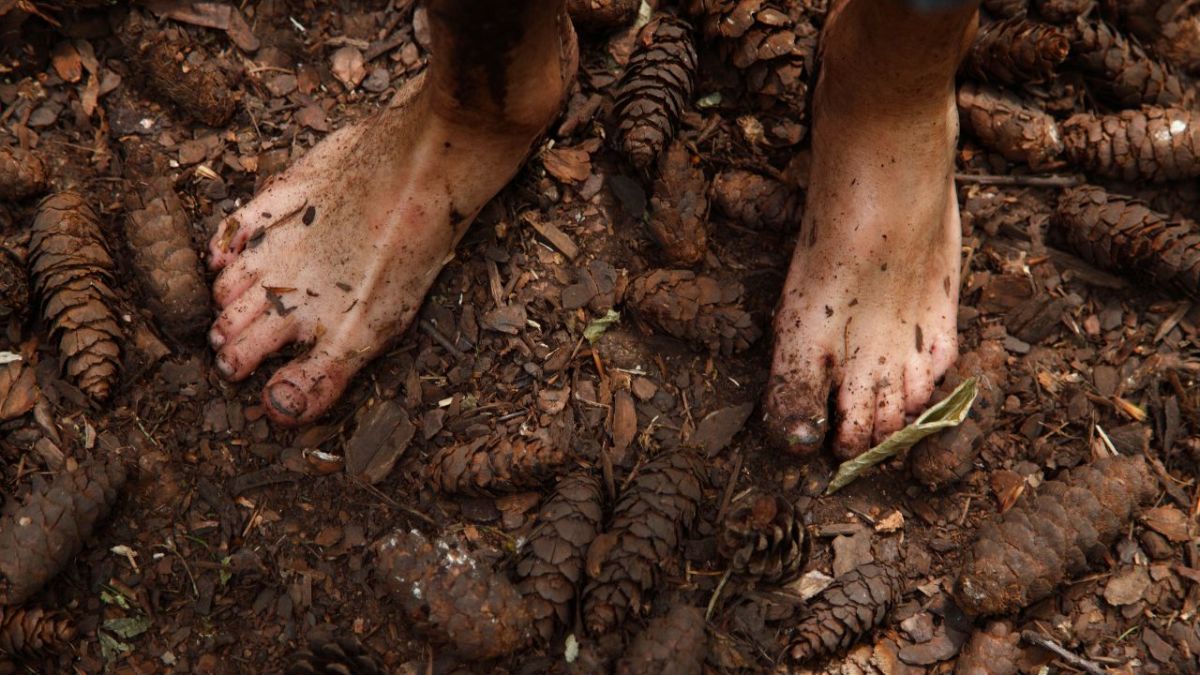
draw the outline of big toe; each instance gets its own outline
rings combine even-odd
[[[271,419],[280,425],[293,426],[311,422],[326,412],[339,398],[353,376],[366,360],[363,355],[331,348],[319,342],[311,352],[281,368],[265,386],[262,397],[266,412]]]
[[[817,451],[822,447],[828,428],[828,400],[832,379],[827,357],[820,356],[806,361],[806,367],[773,373],[764,397],[764,424],[771,441],[776,447],[798,455],[804,455]]]

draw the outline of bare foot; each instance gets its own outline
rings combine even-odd
[[[221,313],[209,334],[222,375],[236,381],[247,377],[270,355],[291,342],[311,343],[310,351],[279,369],[263,390],[265,408],[272,419],[285,425],[313,421],[336,401],[356,372],[409,325],[430,286],[477,212],[514,176],[534,142],[557,113],[577,61],[574,36],[559,3],[518,0],[500,17],[488,5],[458,0],[434,0],[430,10],[435,60],[429,75],[411,82],[386,109],[330,135],[221,224],[210,245],[212,267],[223,270],[213,288]],[[474,26],[464,26],[465,11],[474,11]],[[483,50],[478,41],[486,39],[494,49]]]
[[[775,323],[775,346],[771,379],[765,398],[766,423],[778,445],[801,454],[820,448],[830,424],[828,406],[831,391],[835,391],[835,452],[841,459],[855,456],[904,426],[906,415],[918,414],[927,404],[934,386],[957,357],[956,323],[961,243],[960,220],[953,179],[958,124],[953,85],[958,33],[943,37],[943,56],[896,67],[926,69],[905,79],[862,52],[871,35],[864,22],[884,20],[903,31],[903,22],[875,7],[867,8],[852,0],[829,21],[825,67],[815,92],[812,170],[806,212]],[[912,13],[891,7],[903,17]]]

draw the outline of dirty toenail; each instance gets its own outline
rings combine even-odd
[[[789,422],[788,427],[789,431],[786,440],[786,448],[789,452],[800,455],[808,454],[821,448],[826,432],[827,422],[824,417],[807,420],[792,418]]]
[[[267,394],[271,404],[278,412],[294,419],[300,418],[305,412],[307,405],[306,397],[298,387],[288,382],[280,382],[268,387]]]
[[[227,379],[231,378],[235,372],[235,369],[226,356],[222,354],[218,354],[215,361],[215,365],[221,376]]]
[[[218,330],[215,328],[209,331],[209,340],[211,347],[215,350],[220,350],[225,344],[226,340],[225,336]]]

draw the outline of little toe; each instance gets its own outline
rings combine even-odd
[[[932,343],[930,354],[932,362],[932,371],[931,376],[934,381],[938,380],[953,366],[959,355],[958,351],[957,334],[954,330],[939,336]]]
[[[833,451],[837,457],[844,460],[854,458],[869,449],[873,433],[875,415],[876,387],[873,372],[852,372],[847,374],[838,392],[838,409],[839,417],[837,433]]]
[[[875,403],[875,413],[872,443],[877,445],[904,426],[905,416],[905,399],[903,391],[903,383],[899,379],[898,375],[893,375],[880,381]]]
[[[231,381],[240,381],[252,374],[265,359],[295,339],[297,334],[295,322],[271,313],[264,313],[237,337],[219,351],[217,357],[217,366],[223,377]]]
[[[904,375],[904,409],[907,414],[918,415],[923,411],[930,399],[934,386],[931,361],[923,354],[918,354],[909,361],[905,368]]]
[[[764,397],[764,422],[770,439],[775,446],[792,453],[802,455],[814,452],[822,447],[828,427],[828,402],[830,389],[832,385],[832,374],[827,356],[799,359],[804,366],[782,373],[773,373]]]
[[[367,354],[348,353],[341,350],[333,351],[319,343],[309,354],[286,365],[273,376],[263,390],[263,403],[268,416],[276,423],[287,426],[304,424],[316,419],[327,411],[338,399],[355,373],[371,355]]]

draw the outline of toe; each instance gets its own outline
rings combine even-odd
[[[256,290],[244,294],[232,304],[224,309],[214,323],[209,333],[209,341],[214,349],[220,349],[236,340],[246,330],[257,322],[267,318],[266,314],[270,306],[265,296],[261,291]]]
[[[252,222],[247,209],[242,209],[221,221],[216,232],[209,242],[209,265],[212,270],[221,270],[225,268],[237,258],[244,249],[251,232],[261,227]]]
[[[905,399],[903,389],[904,385],[897,373],[880,381],[875,401],[875,412],[872,444],[877,445],[904,426],[905,416]]]
[[[932,362],[932,368],[931,379],[935,381],[941,378],[957,360],[958,356],[957,333],[953,331],[937,336],[932,344],[930,354]]]
[[[259,316],[257,320],[247,327],[229,344],[220,350],[217,356],[217,367],[223,376],[232,381],[240,381],[249,376],[266,358],[294,340],[297,334],[294,322],[287,318],[280,317],[272,313],[264,313]]]
[[[370,355],[350,353],[337,349],[332,350],[319,342],[309,354],[286,365],[273,376],[263,390],[263,402],[268,415],[275,422],[282,425],[298,425],[312,421],[328,410],[337,400],[345,389],[349,381]]]
[[[774,369],[764,399],[764,423],[772,443],[777,447],[796,454],[807,454],[818,450],[823,444],[828,425],[828,399],[832,382],[831,357],[817,353],[807,358],[796,359],[800,366],[787,369]]]
[[[213,284],[213,297],[218,307],[227,307],[241,298],[245,292],[253,286],[257,279],[257,274],[252,271],[247,258],[240,258],[224,269]]]
[[[239,258],[246,247],[269,228],[297,215],[300,206],[304,204],[304,193],[298,185],[289,182],[274,184],[266,188],[247,205],[221,221],[216,232],[209,242],[209,265],[214,270],[222,270]]]
[[[904,411],[911,415],[917,415],[921,413],[929,401],[933,391],[934,383],[931,361],[923,354],[919,354],[911,360],[906,366],[904,374]]]
[[[870,446],[875,416],[876,380],[872,372],[847,372],[847,374],[838,392],[838,426],[834,452],[841,459],[851,459],[866,451]]]

